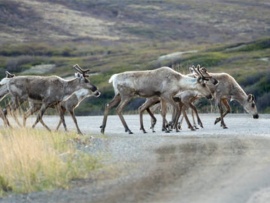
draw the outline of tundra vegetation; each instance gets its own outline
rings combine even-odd
[[[97,45],[89,46],[87,51],[87,45],[70,45],[73,50],[73,55],[68,57],[56,55],[48,56],[46,51],[40,52],[38,43],[32,46],[32,56],[29,51],[25,51],[26,44],[22,44],[14,46],[7,46],[0,47],[0,73],[1,77],[5,77],[5,69],[17,75],[22,74],[24,70],[28,70],[38,64],[53,64],[56,66],[43,75],[57,74],[63,78],[71,74],[70,66],[78,62],[83,67],[89,67],[90,63],[92,73],[91,80],[94,84],[98,86],[102,94],[98,100],[87,99],[76,110],[77,115],[102,115],[103,113],[105,104],[113,97],[114,93],[112,88],[107,82],[112,74],[122,72],[128,70],[141,70],[157,68],[163,66],[177,66],[180,73],[188,73],[188,67],[194,64],[200,64],[207,68],[210,72],[226,72],[232,75],[236,79],[246,92],[254,94],[259,113],[269,113],[270,99],[269,88],[270,74],[269,69],[270,39],[265,39],[239,45],[235,44],[205,48],[198,46],[196,47],[192,46],[188,49],[198,49],[198,53],[190,53],[170,59],[158,60],[159,56],[167,54],[178,50],[175,48],[171,49],[167,46],[176,47],[176,43],[168,43],[163,48],[161,44],[140,44],[123,46],[123,44],[118,46],[104,47]],[[128,105],[127,110],[134,111],[144,102],[140,100],[135,100]],[[199,107],[200,111],[208,112],[209,108],[209,103],[201,99]],[[232,103],[232,112],[243,112],[242,108],[236,103]],[[5,50],[9,50],[10,55],[3,55]],[[53,46],[46,45],[47,49],[53,49]],[[61,44],[56,48],[61,49]],[[39,54],[35,54],[38,50]]]
[[[48,75],[54,74],[64,77],[72,73],[67,67],[77,63],[84,67],[90,67],[97,74],[93,76],[93,83],[97,85],[102,93],[100,101],[87,100],[77,109],[77,113],[83,115],[103,114],[104,106],[113,95],[113,90],[107,82],[112,74],[130,70],[147,70],[165,66],[178,65],[181,73],[187,72],[187,67],[197,63],[205,67],[211,72],[226,72],[232,75],[243,87],[245,91],[253,93],[258,104],[259,112],[270,112],[269,105],[269,55],[270,50],[269,27],[269,6],[266,1],[256,1],[252,0],[235,2],[231,1],[213,3],[207,0],[159,1],[122,1],[115,0],[107,1],[88,1],[76,0],[67,2],[62,0],[54,1],[50,0],[38,1],[34,4],[29,1],[22,2],[3,0],[0,5],[0,20],[1,29],[0,48],[0,77],[4,77],[6,69],[17,75],[25,71],[34,74],[37,69],[45,71],[41,74]],[[129,110],[135,110],[142,102],[133,101],[129,106]],[[209,103],[201,102],[200,109],[206,112]],[[237,104],[233,104],[233,112],[243,112]],[[173,53],[192,51],[187,54],[171,55]],[[47,11],[42,10],[46,5]],[[175,57],[161,57],[169,55]],[[59,9],[63,12],[54,12]]]
[[[76,141],[78,141],[78,135],[74,133],[53,132],[49,133],[45,130],[38,130],[26,128],[14,129],[7,128],[0,131],[0,154],[1,158],[0,169],[0,197],[12,193],[26,193],[34,191],[51,190],[55,188],[69,188],[71,179],[87,178],[91,171],[92,171],[100,167],[100,165],[97,158],[78,150],[76,146]],[[89,137],[85,137],[84,140],[80,138],[82,142],[87,144]]]

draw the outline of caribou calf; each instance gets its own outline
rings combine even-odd
[[[101,126],[101,133],[104,133],[106,125],[108,114],[110,109],[117,106],[117,113],[124,127],[126,132],[132,134],[132,132],[129,128],[122,114],[123,109],[128,103],[131,99],[137,96],[147,98],[151,97],[156,96],[160,97],[161,101],[162,129],[167,130],[165,125],[166,121],[166,102],[170,104],[178,110],[174,119],[174,127],[178,133],[177,123],[180,115],[179,112],[179,105],[173,100],[173,96],[180,91],[191,90],[196,90],[203,93],[205,95],[210,98],[212,97],[211,93],[208,87],[208,82],[204,77],[192,78],[185,75],[181,74],[174,70],[168,67],[162,67],[154,70],[138,71],[129,71],[112,75],[109,81],[113,86],[115,94],[114,98],[106,105],[104,113],[103,122]]]
[[[64,117],[65,112],[68,111],[72,118],[75,124],[77,131],[78,134],[83,134],[79,128],[75,115],[74,111],[85,98],[93,96],[97,97],[101,96],[99,95],[101,94],[95,94],[93,95],[93,92],[88,89],[86,89],[82,88],[82,89],[76,91],[70,96],[65,100],[65,98],[63,101],[56,105],[50,106],[52,108],[56,108],[59,112],[60,119],[58,124],[56,128],[57,131],[62,123],[66,132],[67,128],[66,123]],[[28,111],[24,114],[24,126],[26,125],[26,121],[28,117],[40,109],[42,104],[41,102],[29,99],[29,107]],[[40,121],[43,126],[49,130],[47,125],[46,125],[42,119]]]

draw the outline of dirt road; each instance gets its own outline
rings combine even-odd
[[[89,153],[98,155],[104,166],[101,170],[97,171],[87,180],[78,180],[73,182],[70,190],[57,190],[50,192],[43,192],[11,196],[0,200],[0,202],[36,202],[41,203],[68,202],[87,203],[103,202],[118,203],[124,202],[167,203],[259,203],[270,202],[270,115],[261,115],[256,121],[246,114],[229,114],[225,121],[229,129],[224,130],[213,123],[217,115],[211,114],[202,114],[201,117],[205,127],[196,131],[191,131],[184,125],[181,132],[162,133],[160,129],[160,118],[157,114],[158,121],[155,134],[150,131],[146,134],[140,132],[139,127],[138,116],[125,116],[126,120],[134,134],[132,135],[126,134],[117,116],[110,116],[104,136],[99,133],[99,127],[102,120],[101,116],[87,117],[79,117],[78,121],[82,131],[88,136],[93,135],[90,146],[81,146],[83,150]],[[46,121],[49,126],[56,126],[57,117],[47,117]],[[149,118],[145,115],[145,127],[151,126]],[[69,129],[74,130],[73,124],[68,117]]]

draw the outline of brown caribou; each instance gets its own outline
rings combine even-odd
[[[32,100],[41,102],[42,104],[38,114],[35,122],[32,127],[33,127],[41,120],[44,113],[48,107],[53,106],[58,104],[69,97],[75,92],[84,89],[90,90],[94,95],[99,96],[100,94],[96,86],[91,83],[86,77],[86,73],[90,70],[82,70],[76,65],[73,67],[80,72],[75,74],[75,78],[70,80],[66,80],[57,76],[18,76],[10,78],[7,78],[0,83],[6,87],[11,98],[11,104],[9,107],[12,113],[24,102],[30,99]],[[3,95],[0,95],[0,99]]]

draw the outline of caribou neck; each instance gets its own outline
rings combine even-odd
[[[179,80],[179,85],[180,85],[182,90],[197,90],[197,78],[192,78],[187,76],[183,76],[181,80]]]
[[[81,87],[79,83],[79,80],[75,78],[76,79],[73,79],[64,83],[64,96],[66,96],[70,95],[76,91],[80,89],[81,89]]]
[[[239,102],[242,106],[247,100],[248,96],[245,92],[240,86],[241,85],[235,84],[234,85],[234,86],[231,91],[231,100],[235,100]]]

